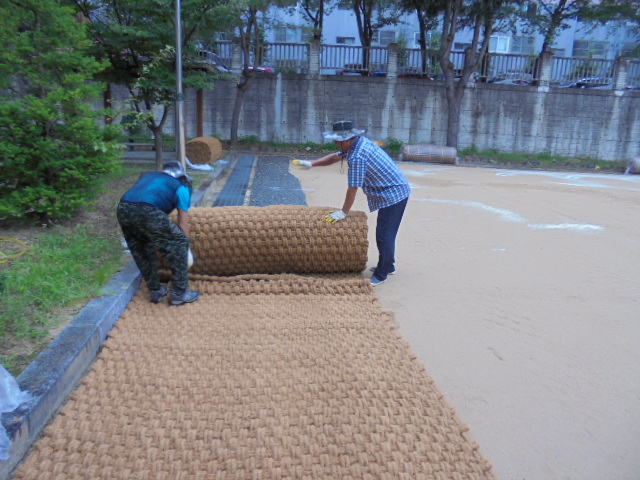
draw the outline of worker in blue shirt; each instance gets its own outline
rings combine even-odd
[[[377,266],[372,268],[373,274],[370,281],[373,287],[384,283],[389,275],[395,273],[395,242],[400,225],[410,194],[410,186],[406,178],[386,152],[374,142],[362,136],[365,130],[355,129],[352,122],[344,120],[333,123],[333,130],[322,133],[324,138],[335,142],[340,151],[312,161],[295,159],[292,163],[305,168],[332,165],[346,158],[348,165],[348,188],[342,208],[327,215],[327,221],[333,223],[344,220],[354,204],[358,188],[362,189],[367,198],[368,206],[371,212],[378,210],[376,233],[376,242],[379,253]]]
[[[189,213],[192,183],[191,179],[184,171],[180,163],[175,161],[165,163],[161,172],[155,171],[143,173],[134,186],[123,195],[117,209],[117,218],[122,230],[127,245],[151,293],[151,301],[158,304],[169,292],[168,285],[160,283],[158,269],[158,251],[166,258],[172,271],[172,286],[169,301],[170,305],[181,305],[194,302],[199,298],[199,291],[188,290],[188,271],[191,254],[189,246]],[[168,216],[176,207],[178,211],[178,219],[177,226]]]

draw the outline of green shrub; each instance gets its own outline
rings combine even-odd
[[[403,142],[395,138],[389,138],[384,146],[387,151],[393,154],[400,154],[402,151]]]
[[[50,0],[26,0],[0,9],[0,99],[0,164],[4,173],[0,182],[0,218],[20,217],[33,213],[49,217],[68,216],[80,207],[90,204],[95,194],[96,178],[116,165],[120,155],[117,144],[118,132],[115,126],[103,127],[99,126],[99,116],[105,114],[92,107],[91,102],[100,97],[101,85],[90,81],[104,66],[86,54],[90,44],[82,25],[75,20],[71,11]]]

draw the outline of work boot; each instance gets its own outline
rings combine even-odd
[[[170,305],[179,306],[188,303],[193,303],[199,298],[200,294],[198,291],[192,290],[187,290],[181,294],[176,294],[173,290],[169,300]]]
[[[161,285],[159,289],[151,291],[151,302],[157,304],[161,302],[168,293],[168,286],[166,285]]]

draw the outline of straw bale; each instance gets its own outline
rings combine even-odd
[[[222,144],[217,138],[209,137],[197,137],[188,142],[185,147],[187,156],[192,164],[208,164],[216,161],[222,157]]]
[[[420,145],[407,145],[403,146],[402,160],[407,161],[417,161],[434,163],[455,164],[457,156],[457,151],[454,147],[430,145],[418,144]]]

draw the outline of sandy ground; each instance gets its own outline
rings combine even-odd
[[[501,480],[612,480],[640,478],[640,233],[640,176],[527,171],[406,163],[400,165],[412,185],[412,195],[400,230],[396,254],[397,274],[376,289],[383,306],[395,313],[401,332],[460,416],[465,421]],[[290,169],[303,185],[309,206],[342,206],[348,176],[336,165],[308,170]],[[369,267],[377,263],[374,233],[376,214],[369,214]],[[368,211],[364,196],[360,190],[354,209]]]

